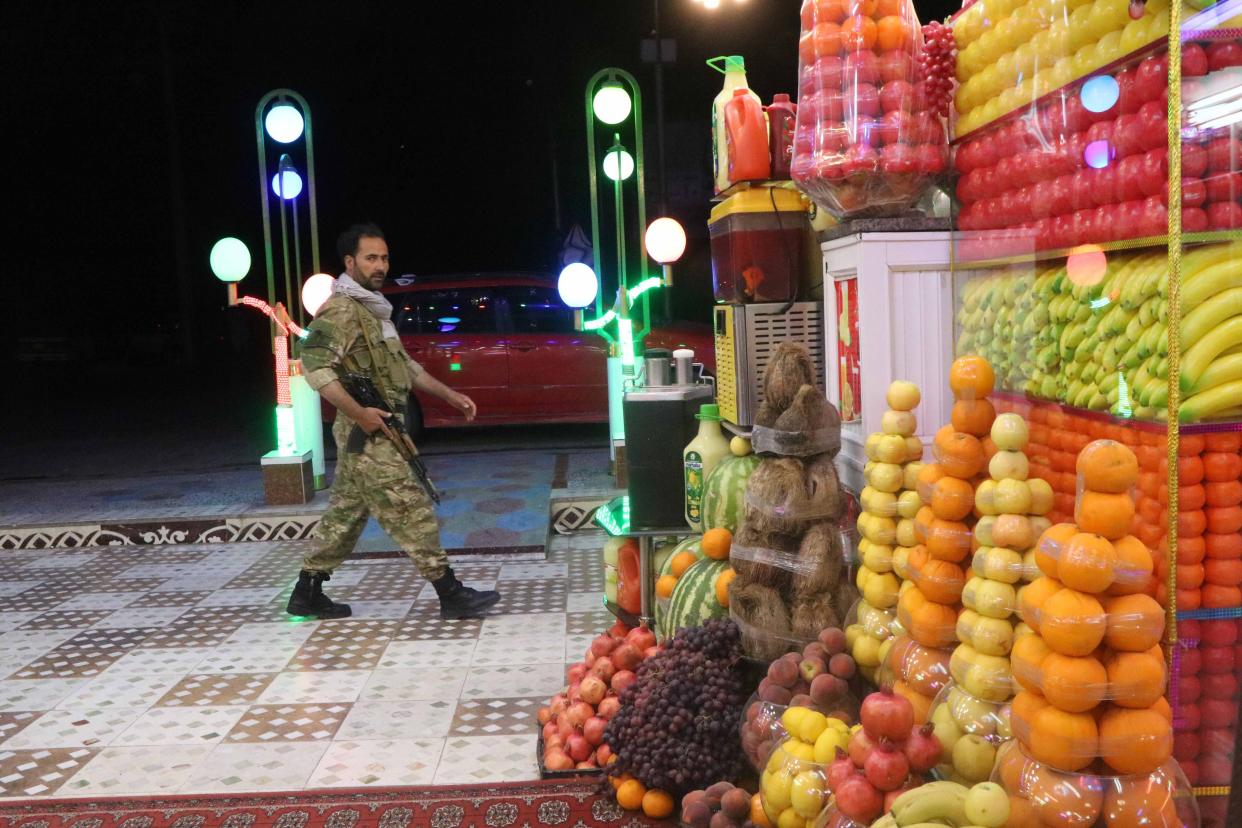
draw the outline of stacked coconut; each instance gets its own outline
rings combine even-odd
[[[861,595],[852,612],[852,621],[846,631],[848,645],[863,675],[874,683],[876,670],[887,656],[904,565],[911,549],[917,544],[913,520],[921,506],[915,487],[924,445],[915,435],[917,422],[912,412],[921,397],[918,386],[906,381],[894,381],[885,396],[890,407],[881,418],[881,431],[870,435],[863,446],[867,462],[864,468],[865,486],[860,494],[861,512],[857,522],[859,563],[855,583]]]
[[[782,343],[774,353],[763,378],[764,401],[757,415],[751,443],[761,460],[747,481],[744,513],[730,552],[730,561],[737,574],[729,588],[729,612],[740,628],[744,650],[748,656],[768,663],[788,651],[800,651],[826,628],[838,626],[854,597],[842,582],[845,566],[839,522],[845,503],[833,460],[840,447],[840,416],[816,385],[814,367],[806,348],[797,343]]]

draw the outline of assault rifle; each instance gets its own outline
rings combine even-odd
[[[441,497],[430,479],[416,448],[404,428],[400,416],[395,414],[379,392],[372,379],[366,375],[349,373],[340,379],[343,387],[361,406],[380,409],[391,414],[385,421],[386,426],[393,436],[393,442],[397,450],[409,464],[417,480],[433,502],[438,505]],[[346,448],[349,453],[361,453],[368,438],[383,433],[379,430],[368,436],[359,426],[355,425],[348,438]]]

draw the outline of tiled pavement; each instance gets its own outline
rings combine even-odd
[[[580,658],[591,638],[612,622],[600,608],[602,573],[599,535],[552,537],[546,562],[460,564],[456,571],[468,583],[499,587],[505,599],[484,621],[439,621],[436,599],[405,558],[350,560],[327,585],[330,596],[353,603],[354,617],[338,621],[292,621],[283,612],[305,542],[0,552],[0,798],[224,792],[525,780],[536,778],[536,716],[539,706],[562,685],[566,662]]]

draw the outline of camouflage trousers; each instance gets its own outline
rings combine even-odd
[[[346,430],[334,428],[339,455],[328,508],[314,531],[314,547],[304,560],[303,569],[331,573],[353,550],[369,517],[373,515],[385,532],[397,542],[425,578],[435,581],[447,572],[447,556],[442,547],[433,503],[417,481],[409,465],[384,435],[367,440],[362,453],[350,454],[344,450]]]

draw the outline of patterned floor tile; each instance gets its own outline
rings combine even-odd
[[[139,646],[139,649],[150,648],[164,649],[175,648],[207,648],[214,647],[224,642],[237,628],[240,622],[220,621],[213,623],[199,625],[186,623],[183,615],[180,620],[163,629],[153,631]]]
[[[447,700],[419,701],[372,702],[354,705],[338,733],[337,739],[350,740],[424,738],[433,738],[447,736],[457,703],[456,699]]]
[[[155,648],[143,648],[139,647],[127,653],[108,668],[107,674],[137,674],[160,673],[182,675],[191,670],[209,654],[215,651],[207,648],[183,648],[175,647]]]
[[[369,670],[376,665],[391,639],[387,637],[380,638],[359,638],[351,640],[327,639],[309,642],[299,649],[287,669],[294,670],[326,671],[341,670]]]
[[[227,674],[195,674],[182,677],[156,702],[157,706],[207,706],[249,704],[254,703],[275,677],[277,673],[261,673]]]
[[[177,791],[198,764],[206,760],[213,749],[213,745],[179,745],[175,746],[109,747],[101,751],[56,791],[61,796],[167,794]]]
[[[242,624],[225,640],[224,645],[240,644],[261,646],[302,645],[314,634],[321,622],[311,621],[300,623],[261,623],[251,622]]]
[[[483,621],[479,638],[508,637],[526,635],[564,635],[566,631],[566,613],[559,612],[538,613],[504,616],[490,616]]]
[[[16,678],[40,678],[90,676],[97,675],[138,645],[149,634],[144,630],[120,629],[93,629],[79,632],[74,636],[12,675]]]
[[[518,697],[541,697],[545,700],[561,690],[565,685],[565,671],[562,663],[484,667],[472,667],[467,674],[460,696],[463,700],[488,699]]]
[[[65,585],[60,587],[48,588],[43,588],[8,597],[0,598],[0,612],[18,612],[31,611],[44,612],[52,609],[63,603],[73,595],[75,591],[72,587]]]
[[[568,664],[582,660],[590,647],[591,643],[598,634],[585,634],[581,635],[570,635],[565,638],[565,660]]]
[[[61,747],[103,747],[112,743],[115,738],[142,715],[144,708],[136,707],[99,709],[80,706],[72,709],[57,709],[46,712],[0,745],[0,750],[26,750]]]
[[[98,749],[80,748],[56,748],[50,749],[11,751],[0,751],[0,796],[45,796],[55,792],[96,755]]]
[[[70,570],[89,565],[102,555],[98,552],[46,551],[32,559],[21,568],[28,573],[41,572],[51,570]]]
[[[34,611],[23,611],[19,612],[0,612],[0,635],[19,628],[29,621],[39,616],[41,613]]]
[[[460,697],[468,670],[464,667],[425,667],[416,669],[377,670],[370,672],[368,679],[358,698],[359,703],[378,701],[453,699]]]
[[[131,609],[146,607],[183,607],[188,608],[194,606],[211,594],[211,590],[193,591],[166,591],[162,589],[149,592],[129,605]]]
[[[450,736],[462,736],[529,735],[538,729],[537,711],[547,702],[548,696],[521,698],[471,699],[459,700],[450,729]]]
[[[36,719],[42,714],[38,711],[12,711],[10,712],[0,712],[0,743],[11,737]]]
[[[114,673],[106,671],[73,690],[56,707],[67,709],[92,708],[104,710],[113,707],[149,707],[169,691],[179,680],[179,675],[164,673]]]
[[[222,644],[206,654],[195,666],[195,672],[212,673],[251,673],[280,672],[289,663],[298,649],[297,645],[287,645]]]
[[[267,742],[331,740],[352,707],[347,703],[329,703],[324,704],[256,705],[250,707],[224,739],[226,743],[245,742]]]
[[[523,581],[502,581],[498,582],[501,598],[491,611],[495,614],[522,614],[564,611],[567,594],[564,581],[529,580]]]
[[[537,779],[539,775],[536,759],[529,735],[507,736],[448,737],[434,779],[434,785],[467,784],[481,782],[519,781]]]
[[[428,785],[432,783],[445,739],[407,739],[399,740],[333,741],[307,783],[307,788]]]
[[[591,634],[596,635],[606,632],[615,622],[615,617],[605,609],[585,612],[567,612],[567,633],[571,635],[586,635]]]
[[[410,611],[414,603],[412,598],[405,600],[355,600],[351,597],[349,601],[352,611],[352,617],[356,619],[400,619],[405,617]]]
[[[408,669],[438,667],[465,667],[470,665],[475,642],[471,640],[457,639],[420,641],[392,641],[386,648],[377,665],[377,669]]]
[[[526,636],[499,636],[480,639],[475,648],[471,662],[471,666],[496,666],[500,665],[561,663],[563,659],[562,648],[566,639],[563,635],[547,634],[538,634]]]
[[[276,597],[281,591],[281,587],[262,587],[260,588],[236,589],[220,589],[215,591],[198,603],[200,607],[220,607],[243,606],[259,603],[265,603]]]
[[[245,743],[220,745],[194,771],[182,786],[182,792],[207,793],[241,791],[280,791],[302,789],[319,763],[329,744],[326,740],[318,742],[295,742],[275,744],[253,744]]]
[[[443,620],[437,617],[409,617],[400,621],[390,636],[397,641],[417,641],[447,639],[477,639],[484,621],[480,619],[452,620]]]
[[[261,605],[229,606],[197,606],[183,615],[179,621],[186,624],[202,624],[219,623],[225,620],[238,624],[250,622],[275,623],[287,623],[293,625],[300,623],[316,623],[312,620],[298,620],[288,614],[285,609],[285,602],[281,601],[279,605],[272,603]]]
[[[90,625],[97,629],[108,628],[156,628],[165,629],[185,612],[187,608],[171,607],[131,607],[112,612]]]
[[[216,744],[221,741],[247,711],[247,707],[239,705],[225,706],[154,707],[144,712],[111,742],[115,746]]]
[[[135,591],[131,592],[78,592],[57,606],[58,610],[93,609],[105,609],[114,610],[123,608],[145,595],[145,591]]]
[[[366,670],[332,670],[328,671],[291,671],[278,673],[258,699],[258,703],[265,704],[352,702],[357,698],[370,673]]]
[[[42,580],[0,580],[0,597],[7,597],[21,594],[30,591],[44,583]]]
[[[568,593],[566,599],[566,612],[589,612],[601,610],[604,598],[602,591],[591,591],[589,592],[576,592]]]
[[[24,680],[9,679],[0,681],[0,711],[24,711],[50,709],[71,692],[86,682],[86,679],[46,679]]]
[[[73,629],[78,630],[92,627],[96,623],[116,611],[105,609],[79,609],[77,610],[52,610],[38,615],[22,626],[23,629]]]
[[[506,564],[501,567],[498,579],[500,581],[547,581],[560,580],[566,578],[568,573],[566,565],[561,563],[521,563],[519,564]]]

